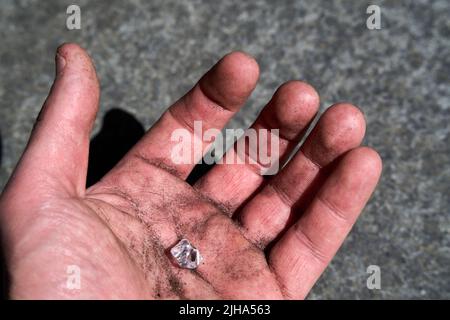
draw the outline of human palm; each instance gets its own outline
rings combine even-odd
[[[266,179],[261,175],[260,164],[218,164],[191,187],[185,180],[210,145],[192,132],[194,121],[201,120],[204,128],[222,128],[244,103],[257,83],[258,69],[256,62],[246,54],[235,52],[224,57],[182,98],[169,108],[149,131],[101,181],[85,190],[90,131],[98,108],[99,87],[94,67],[84,50],[71,43],[58,48],[56,79],[39,117],[25,152],[1,197],[0,204],[3,237],[11,283],[10,295],[14,298],[98,298],[193,299],[304,298],[332,258],[352,226],[376,186],[381,170],[381,161],[376,152],[360,145],[365,131],[364,117],[356,107],[343,103],[332,106],[323,115],[303,145],[277,175]],[[290,81],[279,88],[252,126],[255,130],[280,129],[280,163],[284,163],[305,132],[319,108],[318,95],[312,87],[300,81]],[[185,128],[202,147],[189,164],[176,164],[170,159],[174,143],[170,135],[178,128]],[[170,248],[184,237],[200,250],[204,260],[195,270],[180,268],[170,257]],[[80,288],[67,287],[69,265],[80,269]]]

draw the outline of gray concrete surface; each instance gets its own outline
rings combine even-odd
[[[230,125],[238,127],[247,126],[279,84],[290,79],[304,79],[316,86],[321,96],[323,109],[333,102],[347,100],[359,105],[367,116],[368,128],[365,143],[378,149],[384,160],[384,173],[378,189],[345,244],[310,294],[311,299],[328,298],[450,298],[450,165],[449,131],[450,127],[450,2],[446,1],[269,1],[177,1],[169,0],[147,1],[45,1],[1,0],[0,6],[0,125],[2,144],[0,187],[4,185],[24,147],[36,116],[52,82],[54,49],[62,42],[75,41],[87,48],[94,60],[100,76],[102,89],[101,111],[96,124],[98,131],[103,114],[112,107],[130,111],[145,127],[149,127],[167,106],[190,88],[203,72],[225,53],[236,49],[245,50],[257,58],[261,67],[260,83],[246,107]],[[66,8],[70,3],[80,4],[82,11],[82,30],[69,31],[65,28]],[[366,8],[371,3],[381,5],[382,30],[371,31],[366,28]],[[366,286],[366,267],[372,263],[381,267],[381,290],[368,290]]]

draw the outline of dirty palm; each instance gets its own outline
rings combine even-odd
[[[89,137],[98,107],[99,87],[94,67],[87,53],[75,44],[65,44],[58,49],[56,57],[56,78],[34,128],[28,145],[1,197],[0,207],[7,263],[11,278],[10,294],[14,298],[120,298],[189,299],[304,298],[335,254],[371,195],[381,173],[381,161],[376,151],[360,145],[365,132],[365,120],[359,109],[349,103],[337,103],[326,110],[301,147],[285,165],[287,157],[302,137],[318,110],[319,96],[311,86],[301,81],[290,81],[280,86],[252,125],[256,131],[279,129],[279,162],[284,164],[276,175],[263,177],[258,163],[216,165],[192,186],[185,181],[196,162],[174,164],[170,156],[173,145],[170,134],[181,127],[192,132],[192,140],[202,146],[193,158],[200,160],[210,143],[193,134],[194,121],[202,121],[203,129],[222,128],[242,106],[256,85],[259,74],[257,62],[247,54],[236,52],[227,55],[208,71],[188,93],[173,104],[120,162],[97,183],[85,190]],[[188,239],[201,253],[203,261],[194,269],[182,268],[171,259],[170,250],[182,239]],[[78,266],[80,273],[80,287],[67,287],[67,266]],[[226,157],[236,151],[232,147]]]

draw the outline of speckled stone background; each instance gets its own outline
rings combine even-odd
[[[279,84],[290,79],[304,79],[317,87],[322,99],[322,110],[335,101],[347,100],[359,105],[367,116],[368,128],[365,143],[378,149],[384,160],[384,171],[381,183],[351,235],[310,294],[311,299],[350,298],[450,298],[450,64],[450,1],[436,1],[280,1],[177,1],[169,0],[147,1],[45,1],[1,0],[0,5],[0,123],[2,146],[0,188],[4,185],[25,145],[34,121],[50,87],[54,72],[53,60],[56,47],[63,42],[76,41],[86,48],[93,57],[101,80],[102,92],[101,111],[96,124],[96,133],[100,127],[104,113],[113,108],[120,108],[131,113],[148,129],[164,109],[192,86],[202,73],[224,54],[235,49],[245,50],[256,57],[261,66],[261,79],[247,106],[230,125],[240,127],[248,125]],[[82,29],[70,31],[65,28],[67,6],[72,3],[80,5],[82,12]],[[366,9],[369,4],[380,5],[382,29],[371,31],[366,28]],[[366,267],[373,264],[381,267],[381,290],[369,290],[366,286]]]

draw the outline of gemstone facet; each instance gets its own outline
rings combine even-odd
[[[203,259],[198,249],[191,245],[191,243],[186,239],[182,239],[170,250],[171,254],[175,259],[180,267],[190,269],[195,269],[199,266]]]

